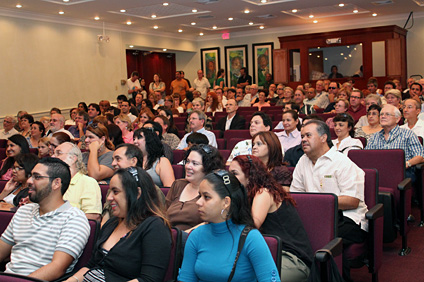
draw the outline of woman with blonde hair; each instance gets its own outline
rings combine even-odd
[[[121,129],[123,141],[126,143],[133,143],[133,129],[132,125],[131,120],[128,116],[124,114],[117,115],[119,116],[114,117],[114,123]]]

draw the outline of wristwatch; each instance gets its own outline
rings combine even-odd
[[[410,168],[411,166],[410,162],[408,161],[406,161],[406,164],[407,168]]]

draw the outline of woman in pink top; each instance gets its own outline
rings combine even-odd
[[[261,108],[264,107],[268,107],[271,105],[267,102],[266,101],[266,95],[265,91],[261,90],[260,90],[258,94],[258,99],[259,101],[257,103],[253,104],[253,107],[258,107],[259,111],[261,111]]]
[[[133,129],[132,125],[131,120],[128,116],[124,114],[120,114],[114,118],[114,123],[120,128],[122,133],[122,137],[125,143],[128,143],[133,144],[133,133],[132,129]]]

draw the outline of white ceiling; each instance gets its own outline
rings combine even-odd
[[[419,6],[416,2],[424,2],[424,0],[386,0],[373,2],[366,0],[335,1],[331,0],[269,0],[265,3],[261,3],[261,0],[171,0],[167,1],[153,0],[69,0],[65,2],[61,0],[0,0],[0,9],[13,12],[23,12],[29,15],[36,15],[56,17],[61,21],[81,20],[96,23],[104,22],[108,24],[119,25],[130,30],[155,31],[154,26],[158,27],[157,32],[171,33],[176,34],[180,28],[185,36],[199,36],[200,32],[209,35],[227,32],[258,31],[260,26],[266,28],[286,28],[291,26],[314,25],[313,21],[316,20],[320,24],[330,25],[343,20],[360,21],[368,21],[381,17],[405,15],[405,23],[409,12],[424,12],[424,7]],[[97,21],[93,20],[97,15],[101,19]],[[20,9],[16,8],[17,4],[23,5]],[[251,13],[243,13],[247,8]],[[58,15],[59,11],[63,11],[64,15]],[[297,13],[293,13],[292,9],[297,9]],[[372,13],[377,13],[377,17],[373,17]],[[164,1],[170,4],[164,6]],[[125,14],[119,11],[125,9]],[[131,26],[126,25],[131,20]],[[340,3],[345,5],[339,8]],[[198,12],[192,12],[194,8]],[[353,10],[359,11],[355,14]],[[156,14],[156,18],[151,17]]]

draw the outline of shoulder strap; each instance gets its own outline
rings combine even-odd
[[[355,148],[362,150],[364,148],[359,147],[361,146],[356,145],[352,145],[352,146],[345,147],[345,148],[339,151],[340,152],[342,152],[342,154],[345,150]]]
[[[237,253],[236,256],[230,275],[227,282],[230,282],[234,276],[237,263],[238,260],[241,252],[242,250],[248,234],[253,228],[250,226],[245,226],[240,235],[240,236]]]

